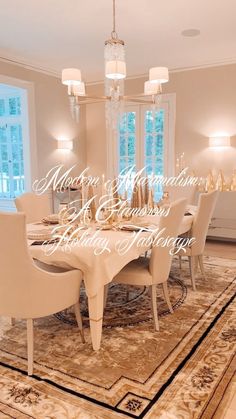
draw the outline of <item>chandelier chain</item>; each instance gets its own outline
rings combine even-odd
[[[115,0],[113,0],[113,29],[111,34],[112,38],[117,38],[116,27],[116,7]]]

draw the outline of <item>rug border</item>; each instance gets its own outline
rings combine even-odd
[[[40,377],[36,375],[32,375],[32,377],[39,382],[43,382],[53,387],[66,392],[74,396],[78,397],[96,405],[98,405],[114,412],[120,413],[128,417],[142,419],[150,410],[159,399],[167,388],[171,384],[175,377],[183,368],[207,336],[214,326],[224,313],[227,308],[232,304],[236,296],[235,292],[216,315],[204,332],[193,346],[189,352],[172,373],[168,379],[161,387],[155,395],[150,402],[138,416],[124,411],[115,406],[112,406],[106,403],[71,389],[69,389],[48,379]],[[0,361],[0,366],[16,371],[21,374],[28,376],[26,371],[24,371],[18,368],[4,363],[5,362]],[[129,390],[122,398],[122,401],[130,392]],[[143,397],[134,393],[133,394],[137,397]],[[236,278],[234,278],[231,284],[231,286],[233,282]],[[120,401],[116,404],[120,404],[121,400]]]

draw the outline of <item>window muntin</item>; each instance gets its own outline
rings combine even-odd
[[[146,169],[146,174],[150,179],[153,174],[163,176],[164,174],[164,164],[165,156],[164,149],[165,145],[164,140],[165,110],[161,109],[157,111],[150,110],[145,107],[139,106],[134,112],[132,108],[123,114],[119,128],[118,141],[119,146],[118,169],[119,173],[126,168],[131,166],[135,166],[136,170],[134,173],[145,167]],[[157,202],[161,197],[163,192],[161,186],[154,186],[154,197]],[[138,130],[138,126],[141,128]]]
[[[22,112],[23,97],[24,91],[23,89],[0,84],[0,198],[13,198],[24,192],[25,188],[24,158],[23,147],[23,130],[25,122],[24,112]]]
[[[135,166],[136,162],[136,112],[130,111],[132,112],[126,112],[122,115],[119,127],[119,172],[123,171],[123,170],[129,166]]]

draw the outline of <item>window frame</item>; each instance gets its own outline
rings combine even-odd
[[[0,84],[3,84],[18,88],[23,89],[21,97],[21,105],[24,110],[24,123],[22,126],[23,148],[24,162],[25,188],[25,192],[28,192],[32,190],[32,181],[37,178],[38,174],[37,146],[36,139],[35,111],[34,83],[10,77],[0,74]],[[13,208],[11,203],[15,198],[4,197],[0,197],[0,206],[5,207]],[[9,123],[12,116],[2,117],[3,119],[9,119]]]
[[[174,176],[175,170],[175,124],[176,102],[176,94],[172,93],[173,94],[163,94],[160,108],[164,110],[164,176],[171,177],[169,176]],[[132,103],[127,103],[124,107],[123,112],[137,112],[138,117],[136,119],[136,137],[137,141],[136,148],[136,169],[139,170],[145,166],[144,162],[145,158],[145,144],[144,137],[145,133],[144,118],[145,112],[150,109],[150,105],[146,104],[141,104],[135,105]],[[119,132],[115,133],[109,132],[107,134],[108,141],[107,142],[107,176],[111,178],[117,177],[119,173]]]

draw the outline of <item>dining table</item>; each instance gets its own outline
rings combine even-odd
[[[83,234],[85,238],[85,245],[73,241],[70,246],[62,244],[56,245],[52,253],[45,250],[45,245],[41,244],[37,244],[32,240],[28,239],[29,250],[32,258],[44,263],[45,264],[67,269],[79,269],[83,274],[83,278],[88,301],[88,306],[90,329],[93,350],[99,350],[101,345],[104,304],[104,287],[111,282],[120,271],[124,267],[133,260],[138,258],[148,250],[147,245],[138,244],[133,239],[135,232],[121,230],[114,228],[107,230],[100,230],[97,233],[97,226],[95,225],[87,227],[87,233],[81,229],[80,236]],[[185,214],[179,227],[179,235],[189,232],[191,228],[194,218],[194,210],[190,213]],[[40,222],[27,225],[27,232],[36,232],[40,230],[52,228],[54,226],[45,226]],[[152,216],[152,225],[158,226],[160,218]],[[96,242],[96,247],[92,239],[95,235],[101,239]],[[143,237],[149,233],[145,230],[140,233]],[[151,222],[149,216],[149,224]],[[132,245],[129,244],[133,240]]]

